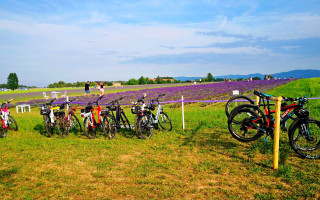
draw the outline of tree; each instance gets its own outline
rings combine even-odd
[[[206,79],[206,81],[211,82],[215,81],[214,80],[213,75],[210,73],[208,73]]]
[[[133,78],[131,79],[126,83],[129,85],[138,85],[139,81],[138,83],[138,80],[137,80]]]
[[[146,84],[146,80],[142,75],[138,80],[139,85],[142,85]]]
[[[163,84],[163,80],[159,75],[156,79],[156,83],[159,84]]]
[[[7,79],[7,82],[8,88],[14,90],[18,88],[19,86],[19,81],[16,73],[10,73]]]

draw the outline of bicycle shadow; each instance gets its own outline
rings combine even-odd
[[[40,135],[45,136],[47,137],[45,128],[44,127],[44,126],[40,124],[36,124],[33,129],[34,130],[40,133]]]

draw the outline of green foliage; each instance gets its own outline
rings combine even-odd
[[[133,78],[131,79],[127,82],[127,85],[138,85],[139,84],[138,80],[137,80]]]
[[[267,75],[267,73],[264,77],[264,80],[267,80],[269,77],[269,79],[273,79],[273,76],[271,75]]]
[[[216,78],[215,81],[217,82],[221,82],[225,80],[222,78]]]
[[[19,85],[19,82],[18,77],[16,73],[10,73],[7,79],[7,84],[9,89],[13,90],[18,89]]]
[[[261,80],[261,78],[259,77],[253,77],[252,80]]]
[[[207,82],[213,82],[214,80],[213,75],[210,73],[208,73],[206,79]]]
[[[138,80],[139,85],[142,85],[147,84],[148,79],[143,77],[142,75]]]
[[[164,83],[163,79],[159,76],[157,76],[156,81],[157,84],[163,84]]]

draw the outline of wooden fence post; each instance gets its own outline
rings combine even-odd
[[[275,101],[276,110],[275,115],[275,119],[274,136],[274,141],[273,158],[273,169],[278,169],[279,151],[279,146],[280,128],[280,121],[281,105],[282,97],[273,97],[270,99]]]
[[[184,116],[184,99],[182,95],[182,117],[183,131],[185,129]]]

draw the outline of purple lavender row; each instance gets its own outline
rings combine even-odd
[[[240,94],[243,93],[249,93],[255,90],[263,90],[263,88],[272,88],[289,82],[290,80],[280,79],[282,80],[258,80],[250,82],[246,81],[228,82],[223,82],[207,84],[189,85],[171,87],[153,88],[138,90],[121,92],[106,94],[104,98],[99,102],[102,104],[106,104],[122,96],[126,97],[119,103],[128,105],[140,98],[145,92],[147,95],[146,102],[156,98],[160,94],[167,94],[159,101],[168,102],[176,101],[183,96],[184,96],[185,101],[199,101],[222,100],[229,99],[232,94],[232,90],[239,90]],[[94,101],[100,96],[96,95],[92,95],[88,97],[80,96],[77,97],[77,102],[80,104],[86,104]],[[22,104],[39,105],[47,101],[43,99],[37,99],[26,102],[19,102],[16,104]],[[63,101],[59,99],[58,101]]]

